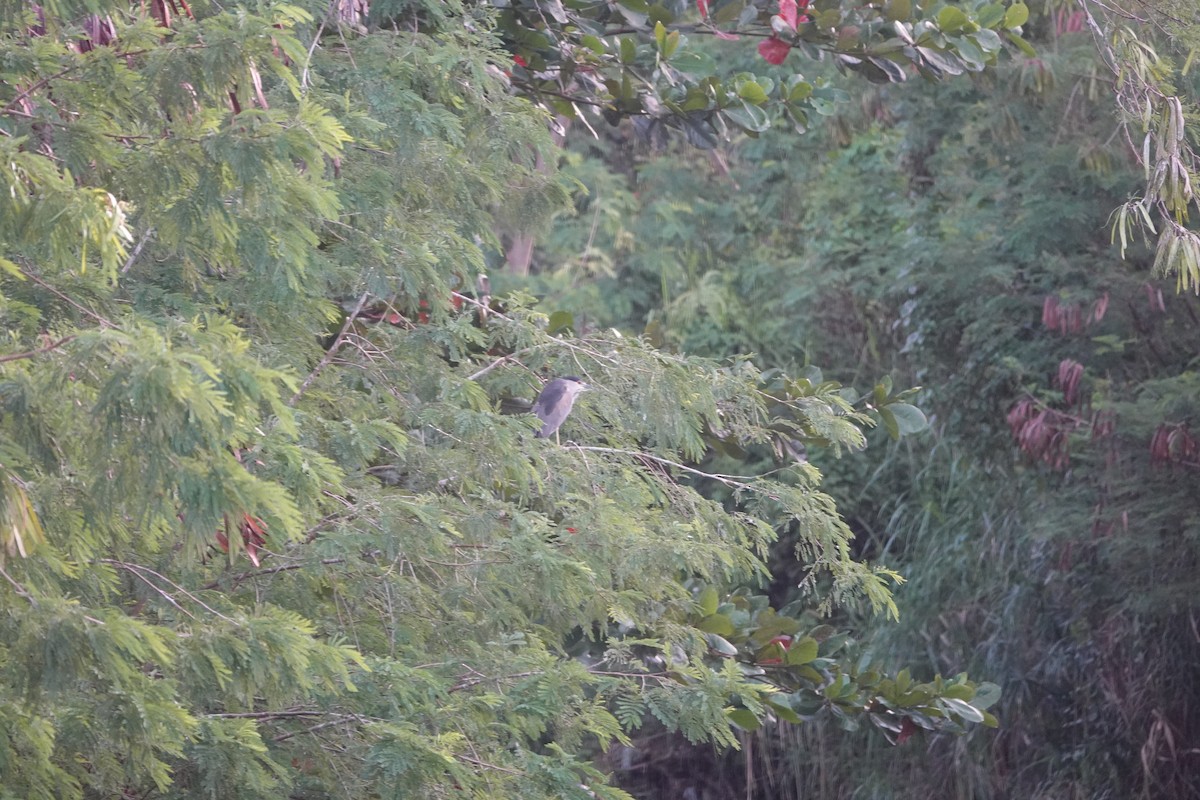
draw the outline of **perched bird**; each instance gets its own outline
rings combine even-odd
[[[577,376],[565,376],[551,381],[544,387],[534,403],[532,411],[543,423],[541,430],[535,435],[541,439],[556,433],[571,411],[577,396],[591,388]]]

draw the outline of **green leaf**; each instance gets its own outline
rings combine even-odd
[[[993,30],[987,29],[983,29],[971,35],[970,39],[976,43],[985,53],[991,54],[997,52],[1001,47],[1001,40],[1000,35]]]
[[[970,686],[966,684],[955,684],[945,688],[943,692],[943,697],[956,699],[966,701],[971,701],[975,694],[975,690]]]
[[[982,28],[987,29],[994,28],[1004,20],[1006,16],[1006,9],[1001,5],[997,3],[989,3],[977,9],[976,16],[976,20]]]
[[[904,403],[893,403],[886,406],[894,418],[900,435],[907,435],[917,433],[924,430],[928,427],[928,420],[922,411],[915,406]]]
[[[713,74],[716,70],[716,62],[708,54],[690,50],[676,53],[670,62],[670,66],[682,73],[695,76],[705,76]]]
[[[634,63],[636,59],[636,42],[630,35],[619,39],[620,57],[621,63],[628,65]]]
[[[25,280],[25,276],[14,262],[0,256],[0,270],[8,274],[13,277],[21,280]]]
[[[884,14],[886,19],[893,22],[908,20],[912,14],[912,4],[911,0],[887,0],[884,7]]]
[[[739,19],[744,8],[746,8],[746,0],[735,0],[723,6],[722,6],[711,14],[712,21],[719,24],[724,24],[732,22]]]
[[[896,418],[888,406],[884,406],[876,409],[883,424],[890,437],[894,440],[898,440],[901,436],[899,426]]]
[[[1004,27],[1011,30],[1022,26],[1029,18],[1030,14],[1028,6],[1023,2],[1017,2],[1010,6],[1007,10],[1004,16]]]
[[[936,19],[938,26],[943,32],[950,33],[956,33],[963,29],[970,21],[966,14],[960,8],[953,6],[945,6],[937,15]]]
[[[550,314],[547,325],[547,333],[553,334],[574,329],[575,322],[573,314],[565,310],[558,310]]]
[[[667,33],[666,28],[661,21],[655,22],[654,31],[655,41],[660,51],[664,50],[666,37]]]
[[[716,589],[712,586],[706,586],[699,595],[698,602],[702,615],[706,617],[711,616],[717,612],[719,600],[719,595]]]
[[[604,42],[600,37],[590,34],[586,34],[581,37],[580,42],[582,45],[597,55],[604,55],[607,49]]]
[[[768,95],[763,86],[754,81],[745,81],[738,86],[738,95],[748,102],[756,105],[760,105],[768,100]]]
[[[1037,57],[1037,51],[1032,45],[1019,35],[1010,30],[1005,33],[1006,38],[1018,48],[1022,53],[1031,58]]]
[[[743,101],[740,106],[730,106],[722,110],[722,114],[739,127],[747,131],[757,133],[767,130],[770,126],[770,120],[766,111],[759,107]]]
[[[767,699],[763,701],[765,706],[770,709],[777,718],[783,721],[793,724],[799,724],[803,722],[803,718],[798,715],[790,706]]]
[[[884,405],[892,393],[894,386],[893,379],[889,376],[884,376],[875,386],[873,392],[874,403],[878,406]]]
[[[787,97],[787,102],[792,103],[800,102],[811,96],[813,92],[813,85],[807,81],[803,80],[801,76],[796,75],[788,82]]]
[[[671,59],[680,46],[683,40],[679,31],[672,31],[667,36],[662,50],[664,59]]]
[[[712,614],[705,617],[696,623],[696,627],[701,630],[710,633],[717,634],[721,636],[728,636],[733,635],[735,630],[731,620],[728,616],[721,614]]]
[[[738,649],[726,639],[717,634],[711,633],[707,633],[705,637],[708,647],[724,657],[732,657],[738,655]]]
[[[810,637],[806,637],[797,641],[793,642],[792,646],[788,649],[785,662],[788,666],[799,666],[807,664],[811,662],[817,658],[819,646],[817,641]]]
[[[726,715],[731,722],[740,728],[747,731],[753,731],[761,727],[761,722],[750,710],[740,709],[730,709],[726,711]]]
[[[982,711],[992,707],[1001,698],[1001,689],[998,685],[988,682],[984,682],[977,685],[975,695],[970,701],[973,706]]]
[[[958,75],[963,73],[964,69],[958,59],[952,54],[943,52],[927,47],[917,46],[917,50],[924,60],[928,62],[930,66],[941,72],[951,75]]]
[[[984,721],[984,712],[961,700],[943,697],[940,702],[949,711],[968,722],[980,723]]]

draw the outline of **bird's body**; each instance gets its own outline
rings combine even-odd
[[[578,376],[565,376],[551,381],[544,387],[534,403],[532,411],[543,423],[541,430],[535,435],[540,438],[546,438],[556,433],[569,414],[578,395],[589,388]]]

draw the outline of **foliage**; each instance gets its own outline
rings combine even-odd
[[[898,747],[826,724],[795,729],[765,725],[715,767],[709,752],[646,736],[611,761],[623,786],[645,796],[679,796],[703,786],[729,797],[1194,797],[1200,785],[1193,756],[1178,745],[1197,736],[1190,709],[1198,690],[1186,666],[1194,661],[1196,405],[1197,303],[1156,280],[1157,243],[1129,237],[1124,261],[1113,243],[1109,214],[1145,185],[1141,135],[1125,144],[1108,70],[1078,5],[1048,4],[1025,27],[1039,55],[966,82],[869,90],[799,142],[771,131],[712,153],[640,146],[627,132],[577,137],[564,169],[581,179],[574,214],[542,241],[535,286],[596,325],[640,327],[666,346],[711,355],[740,351],[799,372],[810,361],[835,365],[829,376],[856,385],[864,376],[891,372],[897,385],[922,384],[917,404],[930,413],[930,437],[887,446],[880,429],[868,434],[873,458],[832,460],[811,450],[854,535],[853,551],[900,571],[909,581],[897,591],[901,620],[865,622],[863,640],[873,659],[894,659],[931,672],[984,674],[1002,686],[1001,731]],[[770,593],[778,608],[805,577],[780,546]],[[713,468],[726,473],[770,466],[760,462],[718,454]],[[1160,17],[1177,44],[1189,33],[1179,14]],[[1179,98],[1190,85],[1181,68],[1173,74]],[[1124,20],[1143,42],[1152,34]]]
[[[502,0],[498,26],[514,56],[512,82],[564,118],[586,121],[585,108],[594,107],[612,124],[629,115],[637,117],[639,131],[650,140],[660,137],[669,128],[682,131],[691,144],[709,149],[732,132],[761,133],[772,125],[772,118],[784,118],[803,132],[813,114],[828,114],[846,93],[824,81],[810,81],[803,74],[761,75],[752,70],[731,75],[718,70],[708,48],[692,44],[710,35],[718,40],[758,39],[757,54],[770,65],[783,65],[793,48],[811,60],[829,54],[841,68],[878,82],[904,82],[913,71],[930,80],[980,71],[995,63],[1005,41],[1022,50],[1032,51],[1019,34],[1030,13],[1025,3],[915,3],[905,0],[874,4],[832,0],[698,0],[694,7],[687,0],[565,3],[555,0]]]
[[[790,456],[782,468],[746,476],[705,471],[703,461],[719,448],[763,457],[787,444],[858,450],[876,421],[898,434],[923,422],[890,384],[863,400],[830,381],[763,371],[748,360],[684,357],[612,331],[570,336],[519,292],[491,301],[471,293],[499,223],[536,227],[565,200],[564,184],[543,166],[550,151],[545,114],[516,95],[496,65],[505,58],[483,8],[457,4],[327,5],[154,2],[142,7],[88,0],[24,7],[0,18],[0,144],[4,157],[0,311],[6,343],[0,387],[0,483],[3,487],[0,644],[0,797],[48,797],[624,797],[587,758],[633,731],[645,715],[693,740],[735,745],[734,727],[801,713],[775,696],[801,696],[805,713],[867,712],[877,721],[955,729],[982,720],[988,692],[959,677],[914,690],[902,679],[836,664],[804,639],[787,652],[804,684],[733,657],[755,634],[711,638],[713,594],[764,580],[768,547],[785,530],[809,574],[804,609],[858,600],[890,610],[889,575],[853,558],[850,533],[812,467]],[[602,388],[579,403],[559,444],[533,438],[537,421],[523,413],[541,378],[570,372]],[[750,606],[760,627],[766,606],[735,594],[732,607]]]
[[[1114,78],[1114,95],[1121,114],[1124,135],[1144,171],[1145,184],[1141,192],[1116,209],[1112,219],[1113,241],[1119,241],[1123,256],[1138,232],[1145,238],[1156,237],[1155,274],[1175,276],[1177,289],[1200,293],[1200,235],[1190,222],[1189,207],[1200,202],[1192,186],[1200,172],[1200,157],[1194,148],[1196,84],[1189,72],[1197,48],[1197,26],[1189,10],[1170,0],[1143,6],[1144,16],[1127,14],[1098,3],[1084,2],[1079,5],[1104,63]]]

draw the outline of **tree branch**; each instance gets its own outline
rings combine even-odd
[[[312,565],[308,563],[298,563],[285,565],[263,570],[249,571],[233,576],[232,581],[232,587],[235,587],[248,578],[272,575],[282,572],[302,569]],[[319,564],[326,565],[344,563],[346,559],[340,558],[328,558],[320,560]],[[200,590],[211,590],[219,587],[223,581],[219,579],[202,586]]]
[[[29,601],[32,605],[36,606],[38,601],[17,581],[13,578],[0,566],[0,576],[3,576],[12,586],[17,594]]]
[[[4,363],[29,358],[55,349],[75,339],[77,335],[70,335],[50,343],[40,348],[24,352],[0,356],[0,363]]]
[[[331,346],[327,349],[323,357],[305,379],[292,398],[288,401],[288,405],[294,405],[311,385],[329,363],[345,341],[347,333],[362,310],[370,294],[364,291],[346,320]]]
[[[697,476],[717,481],[728,486],[748,491],[761,492],[761,488],[747,482],[761,479],[765,476],[737,476],[706,472],[659,456],[639,451],[593,446],[571,445],[575,449],[583,451],[623,455],[642,460],[649,461],[662,465],[673,467]]]
[[[115,330],[120,330],[119,326],[97,313],[79,303],[35,274],[25,269],[21,269],[21,274],[48,291],[57,296],[84,314],[104,325]]]
[[[141,565],[133,564],[116,559],[99,559],[100,563],[105,563],[120,567],[144,582],[165,598],[168,602],[190,618],[195,619],[194,615],[182,608],[172,595],[144,576],[142,572],[152,575],[170,585],[182,594],[213,615],[233,624],[237,624],[235,620],[219,612],[173,581],[152,569]]]

